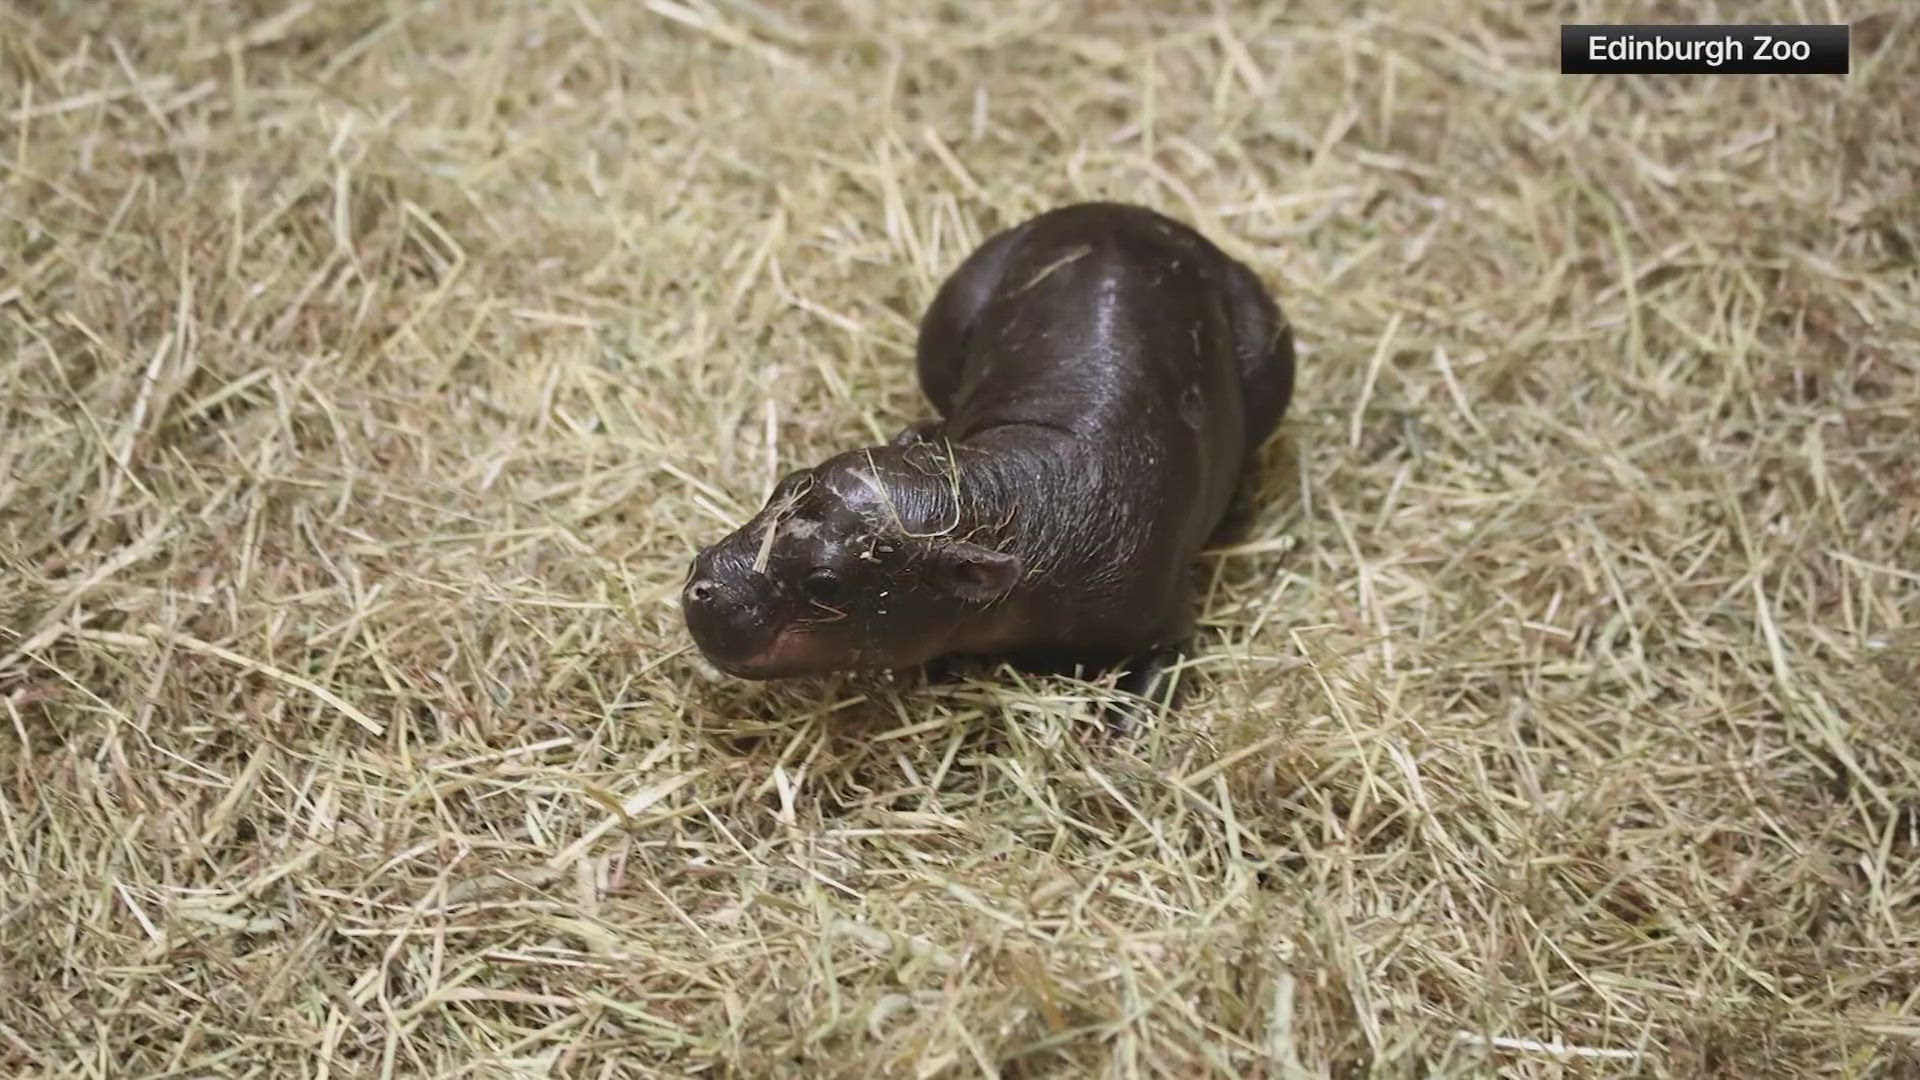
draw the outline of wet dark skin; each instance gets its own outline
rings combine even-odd
[[[754,680],[912,667],[954,655],[988,655],[1036,670],[1121,670],[1121,688],[1150,699],[1167,700],[1166,670],[1192,635],[1196,604],[1191,567],[1228,508],[1251,455],[1280,422],[1292,394],[1294,349],[1288,322],[1257,277],[1191,228],[1144,207],[1086,202],[1049,211],[988,238],[939,289],[919,328],[918,379],[939,417],[912,424],[887,445],[849,451],[782,479],[756,517],[696,555],[681,599],[689,632],[706,659],[729,674]]]

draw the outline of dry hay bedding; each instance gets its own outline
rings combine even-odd
[[[1918,1034],[1914,693],[1920,601],[1915,459],[1920,35],[1908,14],[1863,20],[1849,78],[1563,79],[1550,69],[1557,11],[1459,2],[1358,15],[1339,5],[1016,3],[934,10],[907,3],[100,3],[0,11],[0,326],[0,627],[0,1068],[10,1074],[1288,1075],[1914,1075]],[[1274,284],[1302,332],[1302,394],[1256,476],[1247,533],[1209,558],[1197,700],[1134,744],[1091,749],[1079,736],[1099,687],[1001,676],[936,690],[861,678],[765,687],[709,681],[687,653],[673,598],[692,545],[742,515],[775,474],[912,418],[911,323],[941,274],[987,229],[1048,205],[1093,195],[1152,202],[1199,223]]]

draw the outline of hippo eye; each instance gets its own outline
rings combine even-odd
[[[823,602],[829,602],[839,597],[842,583],[839,576],[833,569],[826,567],[819,567],[810,571],[804,579],[804,589],[809,598]]]

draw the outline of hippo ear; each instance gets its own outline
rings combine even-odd
[[[963,600],[981,602],[997,599],[1010,590],[1018,580],[1022,571],[1021,561],[1017,556],[998,552],[964,540],[940,545],[932,552],[931,574],[937,586]]]

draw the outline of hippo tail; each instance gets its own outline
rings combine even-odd
[[[1250,453],[1258,449],[1276,429],[1290,404],[1294,383],[1295,349],[1292,330],[1285,314],[1256,274],[1237,260],[1229,259],[1228,294],[1236,357],[1242,380],[1247,447]]]

